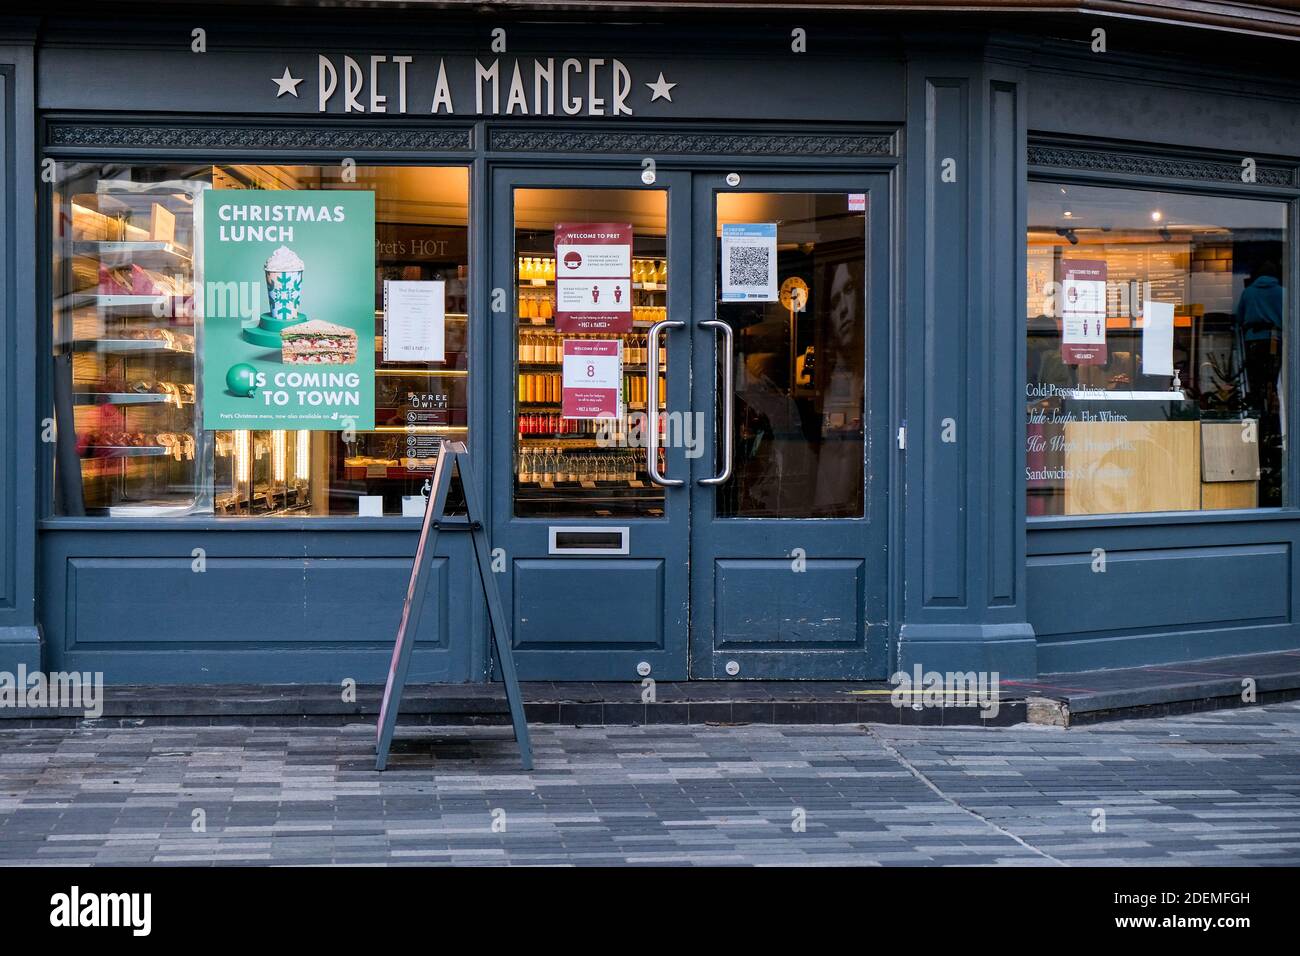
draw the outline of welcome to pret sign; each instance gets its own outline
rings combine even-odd
[[[631,270],[633,230],[631,224],[609,223],[591,223],[571,224],[559,223],[555,227],[556,275],[556,328],[561,331],[586,332],[628,332],[633,325]]]

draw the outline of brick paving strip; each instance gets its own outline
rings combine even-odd
[[[373,725],[321,728],[45,728],[0,730],[0,864],[393,864],[518,865],[594,864],[993,865],[1300,865],[1300,702],[1253,708],[1075,728],[945,728],[895,725],[534,727],[537,770],[521,773],[508,727],[402,728],[387,772],[373,771]],[[1105,831],[1096,833],[1098,811],[1104,811]]]

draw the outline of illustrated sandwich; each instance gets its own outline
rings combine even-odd
[[[283,361],[287,364],[320,364],[341,365],[355,363],[357,356],[357,338],[355,330],[320,320],[309,320],[285,328],[280,332],[282,344],[281,348]]]

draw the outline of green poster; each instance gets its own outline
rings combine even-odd
[[[208,190],[203,195],[202,303],[203,411],[204,429],[364,430],[374,428],[375,300],[375,216],[373,191],[292,191]]]

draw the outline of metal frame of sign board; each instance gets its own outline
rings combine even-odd
[[[489,615],[491,631],[523,769],[533,769],[532,750],[511,645],[510,627],[491,568],[491,554],[468,453],[463,442],[448,442],[443,445],[437,461],[388,674],[377,727],[376,769],[382,771],[386,766],[414,642],[423,610],[439,530],[444,524],[444,512],[453,466],[459,471],[466,500],[467,516],[480,581]]]

